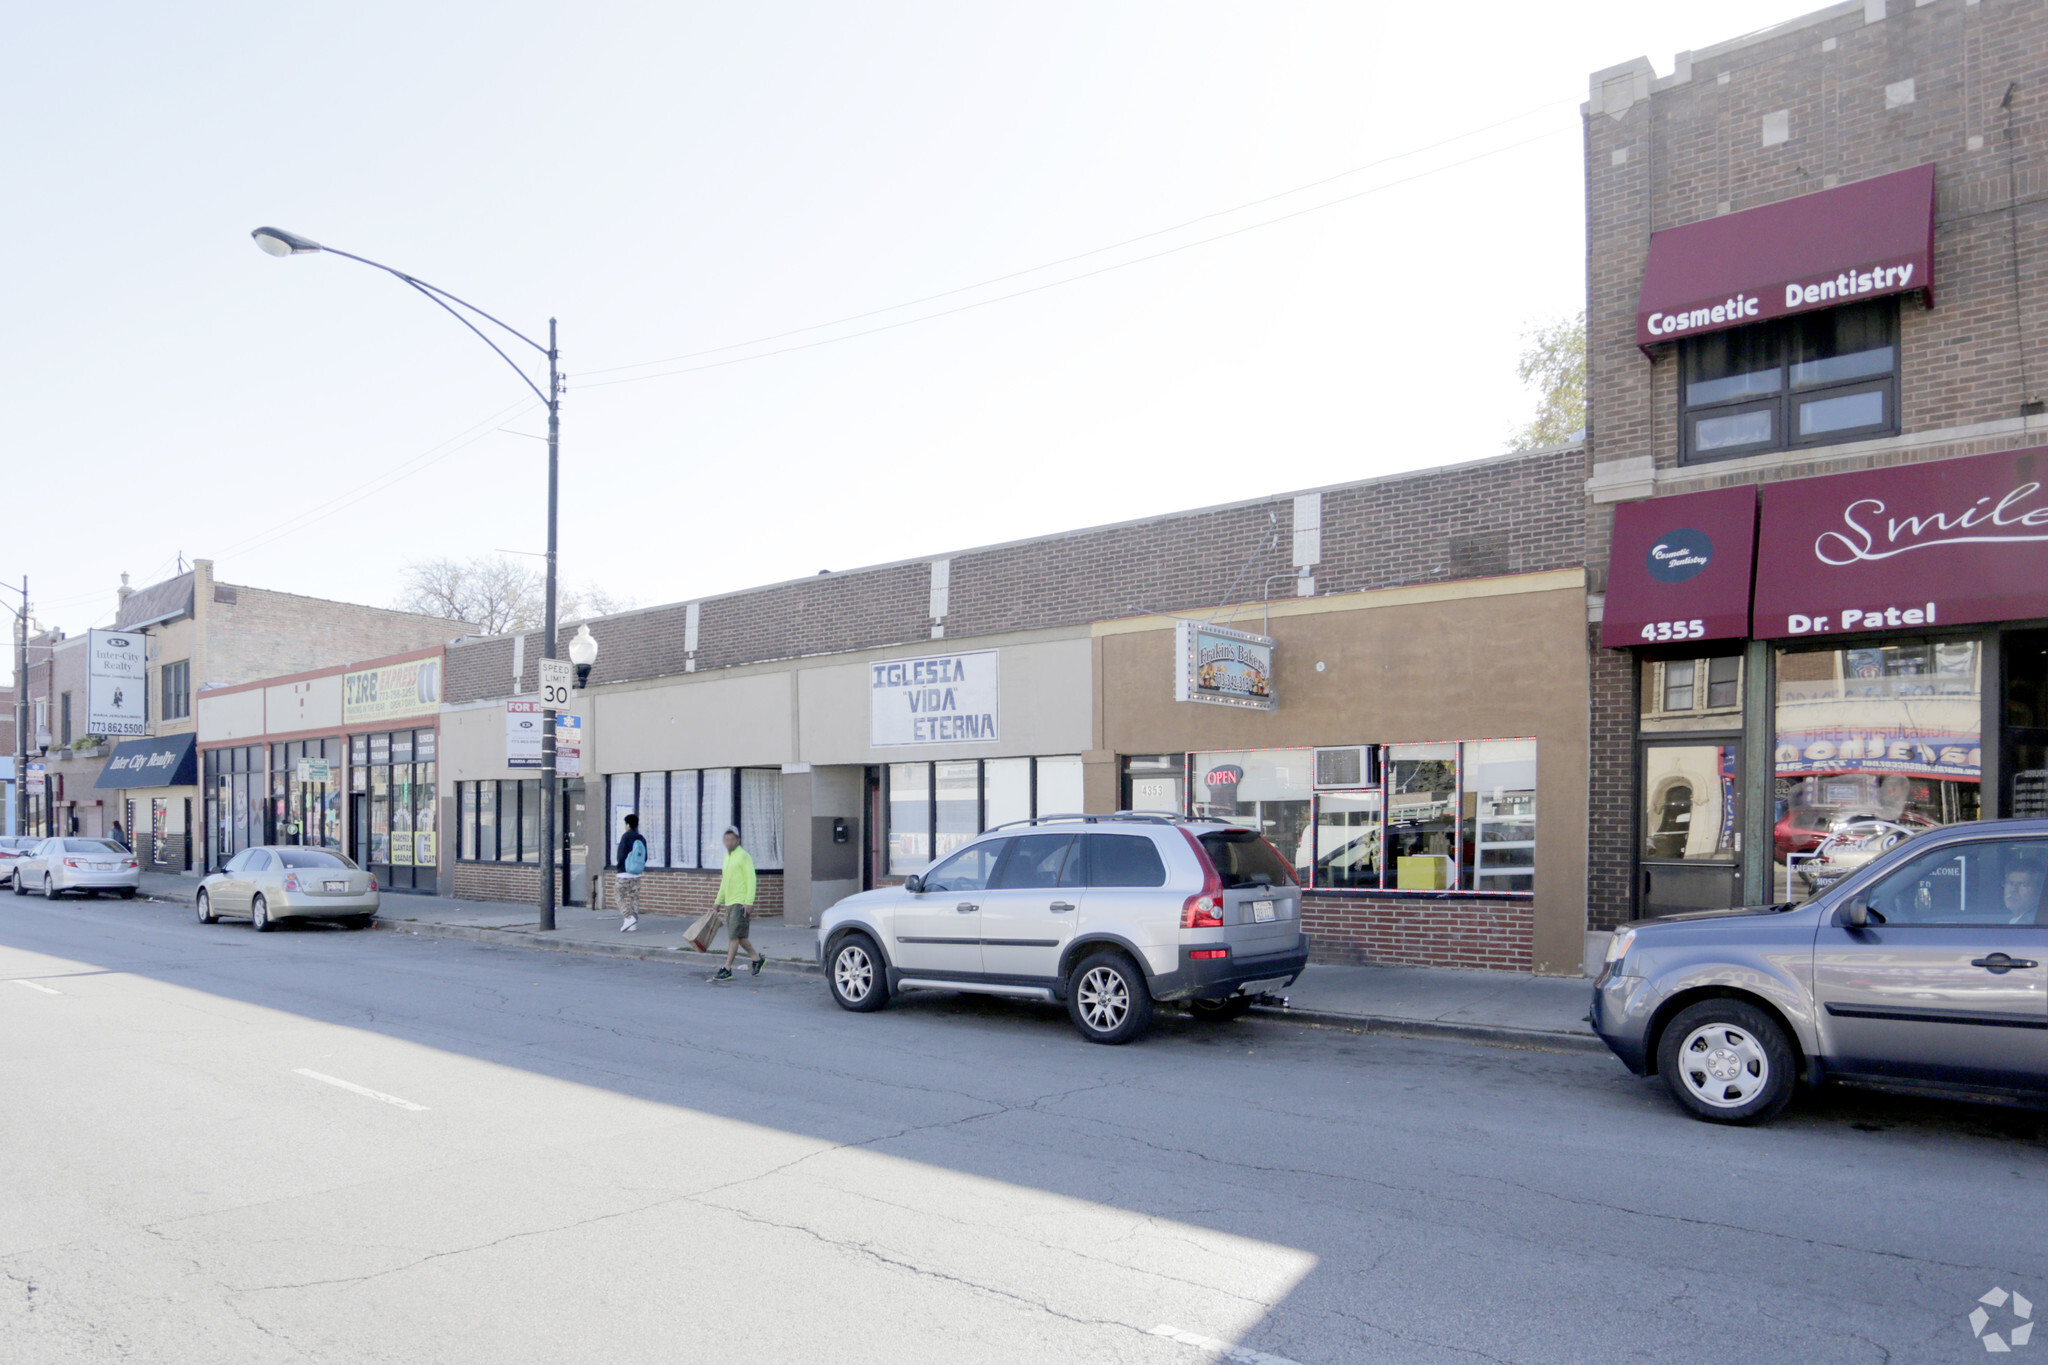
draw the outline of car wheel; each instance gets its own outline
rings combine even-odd
[[[137,894],[137,889],[124,888],[116,892],[120,898],[126,900],[134,900]]]
[[[1796,1066],[1793,1051],[1781,1026],[1759,1007],[1739,1000],[1709,999],[1685,1008],[1666,1026],[1659,1044],[1659,1069],[1677,1102],[1694,1116],[1714,1123],[1745,1124],[1771,1119],[1787,1105],[1795,1088]]]
[[[1227,1022],[1240,1018],[1248,1012],[1254,1002],[1250,997],[1240,994],[1221,1000],[1197,1000],[1189,1002],[1189,1011],[1196,1019],[1208,1022]]]
[[[212,912],[208,893],[202,889],[197,894],[195,903],[198,921],[202,924],[215,924],[218,920],[218,916]]]
[[[17,896],[27,896],[27,889],[22,876],[17,873],[11,878],[13,894]]]
[[[854,933],[840,939],[832,951],[828,973],[828,983],[834,1000],[841,1008],[854,1012],[870,1012],[881,1009],[888,1003],[889,991],[885,964],[874,942],[864,934]]]
[[[359,915],[351,917],[345,921],[348,927],[354,930],[369,930],[374,926],[376,915]]]
[[[1070,1018],[1088,1041],[1106,1044],[1120,1044],[1137,1037],[1150,1023],[1153,1002],[1143,975],[1127,955],[1116,951],[1101,951],[1086,957],[1074,970],[1069,980],[1068,1003]]]
[[[43,880],[43,895],[46,900],[55,901],[60,899],[62,893],[57,889],[49,873],[45,873]]]
[[[259,932],[271,932],[275,926],[269,912],[266,899],[260,894],[253,899],[251,909],[253,927]]]

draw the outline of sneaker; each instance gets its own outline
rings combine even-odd
[[[716,982],[729,981],[734,979],[734,973],[728,968],[720,967],[710,979],[711,981]]]
[[[638,917],[634,916],[626,921],[622,929],[629,932],[637,930]]]
[[[749,967],[750,975],[754,976],[758,976],[765,964],[765,955],[753,959]]]

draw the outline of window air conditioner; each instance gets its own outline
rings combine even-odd
[[[1315,790],[1338,790],[1377,786],[1380,782],[1378,745],[1316,747],[1313,752],[1313,786]]]

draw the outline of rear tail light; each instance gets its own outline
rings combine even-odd
[[[1222,959],[1228,957],[1230,951],[1226,948],[1216,948],[1214,949],[1201,949],[1191,950],[1189,955],[1193,959]]]
[[[124,868],[130,870],[137,869],[139,865],[136,859],[131,857],[125,861]]]
[[[373,875],[368,878],[368,891],[375,892],[378,888],[377,878]]]
[[[286,875],[283,884],[283,889],[288,892],[301,892],[303,888],[295,873]]]
[[[75,869],[83,869],[86,865],[84,860],[66,857],[63,861],[64,866]]]
[[[1184,904],[1181,927],[1186,928],[1223,927],[1223,905],[1220,893],[1205,890],[1187,898]]]

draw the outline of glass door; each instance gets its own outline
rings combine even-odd
[[[1645,743],[1641,749],[1638,853],[1639,873],[1638,914],[1644,917],[1687,910],[1729,907],[1741,904],[1740,844],[1742,775],[1740,741],[1732,738],[1674,743]]]
[[[2013,631],[2004,637],[2002,655],[2005,676],[2003,729],[2005,786],[2003,815],[2014,817],[2048,817],[2048,630]]]

